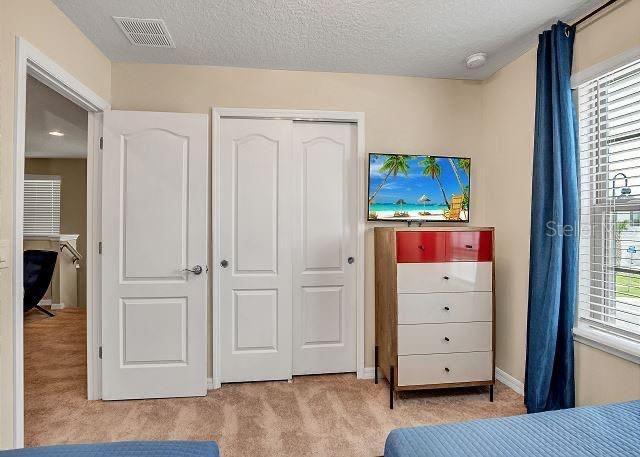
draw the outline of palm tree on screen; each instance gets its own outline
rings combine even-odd
[[[429,176],[437,182],[441,190],[444,201],[447,207],[450,208],[450,205],[447,199],[445,191],[440,179],[441,172],[441,168],[436,158],[431,156],[426,156],[420,163],[421,166],[423,166],[423,175]]]
[[[455,164],[454,162],[454,158],[448,158],[448,160],[456,178],[458,182],[461,192],[461,194],[464,194],[464,190],[465,188],[460,177],[458,168]]]
[[[391,174],[394,178],[399,174],[408,175],[409,169],[409,156],[403,155],[390,155],[388,157],[380,168],[380,173],[386,173],[382,181],[373,193],[369,198],[369,205],[373,202],[376,195],[383,187]]]
[[[459,168],[464,171],[468,178],[469,180],[470,174],[470,159],[466,158],[462,158],[457,160]]]

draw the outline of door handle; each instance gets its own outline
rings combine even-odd
[[[197,265],[192,268],[193,269],[187,268],[186,268],[181,271],[184,271],[192,273],[196,275],[200,275],[203,271],[203,270],[202,266],[198,265]]]
[[[348,257],[348,259],[347,260],[349,264],[353,264],[355,260],[354,257]]]
[[[227,268],[228,264],[228,261],[227,260],[223,260],[220,262],[220,266],[223,268]]]

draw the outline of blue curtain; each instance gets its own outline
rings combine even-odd
[[[529,413],[573,407],[575,403],[574,362],[572,331],[577,294],[579,198],[578,194],[577,125],[570,84],[574,36],[574,31],[566,24],[559,22],[549,30],[540,35],[537,56],[536,110],[533,165],[527,347],[525,386],[525,403]]]

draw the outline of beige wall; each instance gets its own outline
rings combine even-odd
[[[78,271],[78,306],[86,307],[86,244],[87,196],[86,181],[87,159],[56,159],[30,158],[25,161],[25,173],[41,175],[57,175],[61,177],[61,234],[78,234],[77,248],[82,257]]]
[[[482,166],[487,177],[480,199],[493,202],[485,206],[482,223],[495,226],[496,282],[496,366],[520,380],[524,380],[524,368],[528,294],[529,246],[533,142],[535,107],[536,50],[533,49],[496,74],[486,82],[482,93],[483,127],[482,138],[484,149]]]
[[[488,179],[482,190],[482,195],[476,197],[493,203],[486,206],[481,223],[496,226],[497,294],[497,329],[496,362],[498,366],[519,380],[524,381],[528,290],[528,266],[533,138],[535,111],[536,49],[534,48],[498,72],[484,83],[482,98],[483,126],[483,165],[492,176],[499,172],[499,179]],[[599,403],[640,397],[640,367],[599,350],[576,343],[576,383],[578,404]],[[574,73],[640,45],[640,0],[631,0],[622,3],[610,12],[592,21],[577,33],[574,50]]]
[[[71,21],[48,0],[1,0],[0,13],[0,201],[0,239],[7,240],[11,237],[12,217],[12,201],[11,184],[13,180],[13,143],[15,76],[15,38],[21,36],[106,100],[110,100],[110,62],[79,30]],[[10,269],[2,269],[0,273],[0,422],[0,448],[10,446],[13,433],[12,423],[13,407],[13,364],[12,359],[11,290]]]
[[[470,155],[473,167],[482,163],[480,142],[481,128],[480,96],[482,87],[480,83],[419,78],[309,72],[260,70],[188,66],[114,63],[112,77],[112,104],[114,109],[210,113],[212,106],[225,107],[282,108],[357,111],[364,111],[366,118],[366,151],[390,151],[410,153],[434,153]],[[371,224],[367,229],[365,261],[365,366],[373,365],[374,317],[374,302],[373,241]],[[473,222],[480,217],[484,203],[476,198],[485,184],[478,171],[483,167],[479,166],[474,169],[471,218]]]
[[[635,400],[640,399],[640,365],[612,355],[601,350],[583,344],[575,343],[576,404],[583,405],[600,404]]]

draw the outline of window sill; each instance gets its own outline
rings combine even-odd
[[[613,336],[590,327],[580,326],[573,329],[574,341],[587,345],[611,354],[640,365],[640,343],[636,343],[619,337]]]

